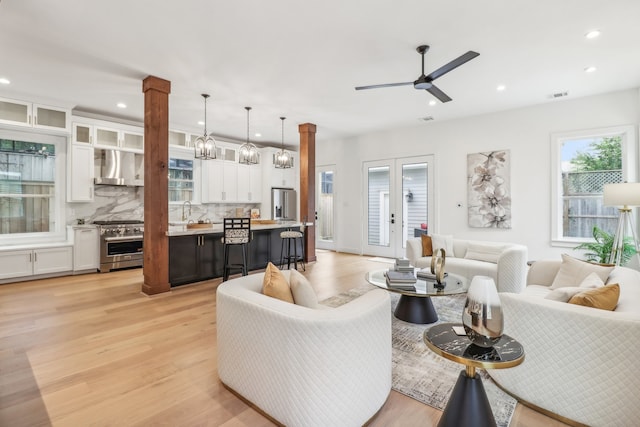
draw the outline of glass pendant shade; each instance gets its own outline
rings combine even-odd
[[[503,317],[500,300],[494,280],[486,276],[474,276],[467,293],[467,297],[462,316],[462,322],[466,333],[472,343],[485,348],[491,347],[500,340],[503,334]]]
[[[285,117],[280,117],[282,124],[282,141],[281,150],[275,154],[274,164],[276,168],[289,168],[293,167],[293,159],[290,153],[284,149],[284,123]]]
[[[249,164],[249,165],[258,163],[258,150],[256,146],[250,142],[249,137],[249,114],[252,107],[245,107],[247,114],[247,139],[245,143],[240,146],[239,151],[239,163],[244,164]]]
[[[216,142],[213,136],[207,134],[207,126],[206,128],[207,116],[206,109],[208,94],[201,94],[204,99],[205,108],[204,109],[205,113],[204,126],[204,134],[198,137],[194,142],[194,157],[197,159],[207,160],[216,158]]]

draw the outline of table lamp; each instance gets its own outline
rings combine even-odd
[[[608,184],[604,184],[604,199],[603,204],[606,206],[619,206],[619,217],[618,224],[608,262],[617,265],[621,265],[622,258],[624,247],[624,239],[629,229],[633,240],[633,247],[637,252],[638,244],[634,225],[632,221],[631,210],[631,206],[640,206],[640,183],[624,183]]]

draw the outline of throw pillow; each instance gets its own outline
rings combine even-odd
[[[424,257],[433,255],[433,251],[432,240],[431,236],[424,234],[421,235],[422,251],[422,256]]]
[[[603,280],[596,274],[598,273],[593,272],[588,275],[580,284],[581,289],[582,288],[597,288],[601,287],[605,285]]]
[[[312,286],[305,276],[296,270],[290,270],[290,286],[294,304],[314,309],[318,307],[318,302],[316,294]]]
[[[586,277],[592,273],[596,273],[599,278],[605,283],[607,279],[614,267],[607,267],[594,264],[574,258],[566,254],[562,254],[562,264],[550,288],[553,290],[561,287],[570,286],[579,286]]]
[[[432,241],[432,245],[433,253],[437,253],[440,248],[444,249],[447,257],[454,257],[453,246],[453,235],[440,235],[434,234],[431,235]]]
[[[486,245],[473,243],[469,243],[466,254],[464,258],[493,263],[497,263],[498,259],[506,247],[503,245]]]
[[[573,287],[565,286],[567,287],[562,287],[554,290],[548,293],[544,298],[555,301],[566,303],[575,295],[586,290],[588,288],[578,287]]]
[[[591,289],[586,290],[575,295],[569,300],[569,304],[574,304],[606,310],[614,310],[617,305],[620,293],[619,284],[610,284],[599,288]]]
[[[293,298],[289,284],[280,270],[273,264],[269,262],[265,271],[262,290],[263,294],[272,297],[288,302],[294,303]]]

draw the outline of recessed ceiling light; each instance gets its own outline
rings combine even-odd
[[[596,71],[598,69],[594,66],[589,66],[584,68],[584,71],[588,73],[592,73]]]
[[[205,123],[204,121],[198,121],[197,124],[202,126],[206,124]]]
[[[496,90],[500,92],[506,90],[506,86],[504,85],[498,85],[496,88]]]
[[[260,137],[263,135],[260,133],[255,133],[255,137]]]
[[[6,85],[10,84],[10,80],[9,80],[6,78],[0,78],[0,84],[4,84]]]
[[[121,102],[117,104],[117,107],[122,109],[127,108],[127,105],[124,103]]]
[[[434,100],[430,100],[429,103],[430,106],[434,106],[436,105],[436,101]]]
[[[585,34],[585,38],[589,39],[593,39],[598,37],[602,33],[598,30],[591,30]]]

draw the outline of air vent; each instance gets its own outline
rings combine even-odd
[[[430,121],[434,120],[434,117],[432,116],[425,116],[427,117],[422,117],[421,120],[426,121]]]
[[[559,92],[551,94],[550,97],[551,98],[553,99],[560,98],[568,96],[568,92],[564,91],[566,92]]]

